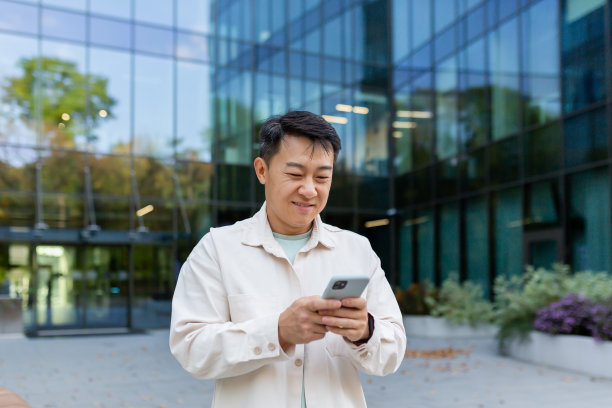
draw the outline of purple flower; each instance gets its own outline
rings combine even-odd
[[[558,301],[539,309],[536,314],[536,318],[534,324],[535,329],[541,331],[553,334],[573,334],[590,336],[594,337],[596,341],[612,340],[612,301],[605,303],[595,303],[579,295],[573,294],[568,294]]]

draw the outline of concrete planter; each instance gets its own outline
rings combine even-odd
[[[458,324],[452,323],[441,317],[408,315],[403,315],[403,321],[407,336],[417,337],[438,338],[494,338],[498,330],[496,326],[485,324],[480,324],[475,327],[468,325]]]
[[[506,351],[512,358],[532,363],[545,365],[599,377],[612,378],[612,340],[598,343],[591,337],[572,335],[553,335],[536,331],[532,331],[524,341],[516,340],[509,341]]]

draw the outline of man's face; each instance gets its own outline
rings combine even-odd
[[[334,156],[330,145],[328,153],[319,145],[314,145],[313,151],[313,143],[309,138],[285,135],[276,154],[270,159],[268,166],[262,158],[257,158],[254,163],[257,176],[260,182],[265,185],[265,190],[268,220],[273,231],[285,235],[296,235],[304,233],[310,230],[313,221],[326,205],[331,185]]]

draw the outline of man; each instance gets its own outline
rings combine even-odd
[[[216,379],[213,406],[220,407],[305,407],[366,407],[357,370],[374,375],[385,375],[396,371],[404,356],[406,340],[400,310],[377,257],[364,237],[323,223],[319,215],[326,205],[332,180],[333,165],[341,147],[340,139],[332,126],[321,117],[309,112],[295,111],[267,121],[260,131],[260,156],[253,162],[257,178],[265,187],[266,201],[259,212],[251,218],[226,227],[211,229],[196,246],[182,268],[174,294],[170,338],[171,351],[184,368],[197,378]],[[331,276],[337,274],[369,275],[371,280],[362,297],[339,300],[324,299],[320,297]]]

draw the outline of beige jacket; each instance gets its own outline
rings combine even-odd
[[[211,229],[195,247],[182,268],[173,298],[170,338],[170,351],[188,372],[200,379],[216,379],[213,407],[300,407],[303,374],[307,407],[366,407],[365,401],[357,370],[374,375],[385,375],[396,371],[404,356],[406,341],[400,310],[377,257],[364,237],[323,223],[318,215],[310,239],[297,255],[292,266],[272,234],[264,205],[256,215],[231,226]],[[278,342],[278,321],[280,313],[299,297],[321,294],[333,274],[370,274],[371,280],[365,294],[368,311],[375,317],[375,328],[372,338],[365,344],[357,346],[332,333],[327,333],[323,339],[304,345],[298,345],[287,355]]]

